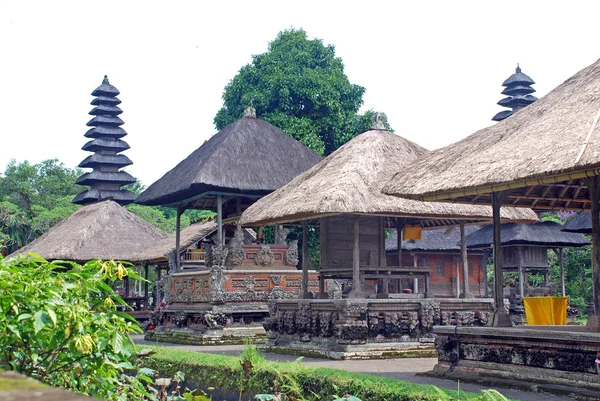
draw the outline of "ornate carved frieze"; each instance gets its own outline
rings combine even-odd
[[[254,264],[263,267],[267,267],[272,266],[275,259],[273,252],[268,245],[262,245],[261,250],[254,254]]]

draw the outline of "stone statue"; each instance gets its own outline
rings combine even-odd
[[[220,246],[212,246],[212,252],[214,257],[214,261],[210,271],[211,303],[222,303],[225,297],[225,291],[226,277],[224,273],[225,267],[225,261],[227,257],[228,249]]]
[[[298,240],[293,240],[289,245],[287,250],[286,253],[286,265],[293,266],[297,266],[299,262],[298,249]]]
[[[277,226],[274,231],[275,231],[274,235],[275,239],[275,245],[283,246],[286,245],[286,240],[289,233],[289,230],[284,228],[280,228]]]
[[[229,270],[233,267],[240,266],[243,264],[246,257],[246,253],[243,247],[244,237],[241,225],[237,224],[234,236],[230,242],[228,246],[228,253],[227,257],[226,266]]]
[[[272,266],[274,259],[274,255],[272,251],[268,245],[262,245],[261,250],[256,253],[254,257],[254,263],[259,266],[263,267],[267,267]]]

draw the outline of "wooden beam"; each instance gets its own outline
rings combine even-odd
[[[182,207],[177,207],[176,226],[176,234],[175,257],[175,271],[178,272],[181,270],[181,266],[180,245],[181,223],[181,216],[184,210]]]
[[[305,219],[302,224],[302,286],[302,292],[303,290],[302,298],[307,298],[307,294],[309,293],[308,286],[308,271],[310,268],[310,264],[308,248],[308,223]]]
[[[494,233],[493,237],[494,249],[494,283],[495,289],[494,293],[495,307],[495,311],[492,326],[507,327],[513,326],[510,319],[504,308],[503,281],[504,283],[501,244],[501,221],[500,217],[502,201],[506,194],[506,191],[501,192],[492,192],[492,202]]]
[[[359,235],[360,233],[359,216],[354,216],[354,220],[353,229],[354,233],[353,250],[353,274],[352,291],[355,297],[362,298],[362,290],[360,274],[360,250]]]
[[[468,258],[467,249],[465,238],[465,227],[464,223],[460,223],[459,228],[460,226],[461,250],[461,256],[463,268],[463,285],[462,298],[470,298],[472,297],[470,293],[469,284]]]
[[[597,175],[587,180],[591,203],[592,231],[592,269],[593,291],[594,314],[595,314],[597,320],[600,313],[600,219],[600,179]]]

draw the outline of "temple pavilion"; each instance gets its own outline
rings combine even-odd
[[[268,313],[267,301],[271,299],[296,297],[301,290],[301,275],[296,267],[299,262],[298,241],[285,241],[288,233],[283,227],[275,227],[271,243],[266,244],[261,226],[257,228],[257,238],[249,241],[245,228],[240,225],[228,232],[226,226],[237,222],[243,211],[257,200],[288,182],[321,160],[320,156],[274,126],[257,117],[253,108],[247,108],[243,117],[222,129],[161,178],[146,189],[135,202],[145,205],[161,205],[177,209],[177,228],[174,243],[174,255],[181,255],[180,216],[187,209],[208,209],[216,212],[216,235],[209,237],[202,247],[205,253],[203,266],[183,271],[180,257],[175,258],[175,265],[164,286],[164,297],[167,307],[155,319],[157,330],[149,335],[155,340],[180,341],[184,334],[188,343],[206,344],[226,338],[230,341],[240,343],[248,336],[265,335],[260,322]],[[316,283],[316,274],[312,271],[312,282]]]
[[[495,327],[484,332],[476,328],[441,328],[435,331],[440,345],[438,352],[440,373],[451,366],[457,374],[475,375],[484,368],[487,377],[494,373],[513,372],[507,376],[550,385],[571,385],[599,390],[596,361],[600,347],[600,223],[599,219],[600,209],[600,137],[598,124],[600,105],[600,61],[596,61],[532,104],[493,126],[481,130],[458,142],[441,149],[407,168],[401,165],[396,166],[397,173],[384,187],[384,193],[426,201],[450,201],[460,203],[492,205],[494,213],[494,262],[496,311],[493,321]],[[591,210],[592,222],[592,271],[594,314],[588,318],[587,326],[513,328],[504,308],[502,239],[499,218],[502,205],[533,208],[539,210]]]
[[[307,290],[299,300],[279,299],[273,303],[270,318],[264,324],[271,349],[292,348],[296,351],[322,352],[330,357],[351,357],[361,347],[369,347],[374,344],[388,350],[429,339],[432,325],[459,321],[463,324],[485,324],[492,307],[491,299],[471,298],[468,285],[462,299],[435,299],[431,297],[429,268],[403,264],[399,261],[387,266],[385,247],[386,229],[399,230],[401,236],[418,235],[421,230],[447,226],[458,226],[464,234],[465,225],[490,220],[492,210],[476,206],[431,203],[399,199],[382,194],[381,186],[390,179],[396,166],[408,166],[430,153],[418,145],[388,131],[380,117],[371,130],[354,138],[316,165],[276,191],[253,204],[243,214],[241,224],[253,226],[287,224],[301,224],[305,233],[308,225],[320,225],[320,243],[319,294]],[[506,209],[505,219],[520,221],[537,221],[537,216],[529,210]],[[392,280],[411,278],[411,294],[389,294],[389,285]],[[366,280],[379,280],[382,286],[381,294],[371,296],[364,291]],[[303,264],[303,282],[308,283],[309,264]]]

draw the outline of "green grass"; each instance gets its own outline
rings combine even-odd
[[[161,376],[172,376],[178,371],[184,372],[187,379],[205,386],[211,386],[233,390],[241,390],[248,394],[267,393],[279,390],[300,400],[317,401],[331,401],[334,395],[340,396],[347,392],[360,398],[364,401],[421,401],[492,400],[501,398],[492,398],[488,395],[460,392],[459,397],[456,391],[440,389],[433,386],[399,381],[394,379],[327,368],[311,367],[289,362],[284,363],[265,360],[259,353],[247,346],[244,352],[254,364],[251,376],[244,376],[239,357],[224,356],[186,351],[162,347],[154,347],[157,353],[145,361],[144,365],[157,370]]]

